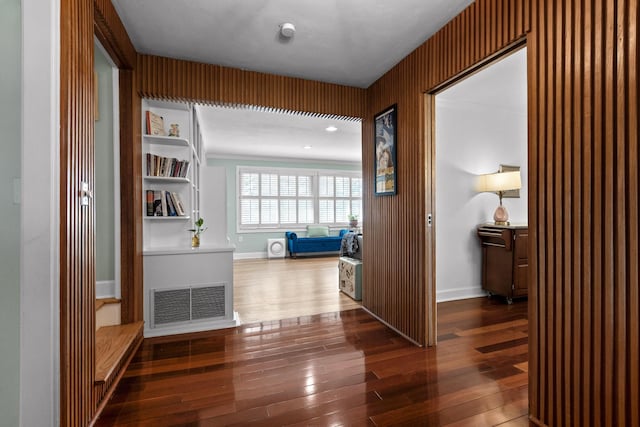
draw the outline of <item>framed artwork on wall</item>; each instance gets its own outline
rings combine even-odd
[[[396,154],[397,132],[397,105],[395,104],[374,116],[375,129],[374,142],[374,160],[375,170],[374,195],[378,196],[387,195],[393,195],[397,194],[397,169]]]

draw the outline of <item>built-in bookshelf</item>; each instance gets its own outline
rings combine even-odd
[[[233,247],[227,243],[220,244],[216,234],[227,234],[219,229],[225,225],[209,223],[210,231],[206,236],[211,238],[203,247],[191,248],[192,229],[196,220],[200,217],[201,177],[206,165],[201,165],[202,135],[196,110],[192,104],[143,99],[142,104],[142,143],[143,241],[144,278],[143,284],[144,302],[144,337],[150,337],[232,327],[237,325],[237,314],[233,310]]]
[[[199,214],[199,191],[200,147],[193,144],[194,131],[197,127],[193,106],[187,103],[142,99],[142,156],[143,188],[143,240],[145,250],[172,247],[189,247],[191,236],[189,231]]]

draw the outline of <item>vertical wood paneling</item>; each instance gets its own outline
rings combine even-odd
[[[140,96],[145,97],[192,101],[207,103],[239,104],[270,107],[288,111],[297,111],[353,117],[364,117],[366,94],[364,89],[242,70],[169,58],[145,55],[139,55],[137,65],[138,84]]]
[[[60,75],[60,201],[61,205],[60,238],[60,424],[66,426],[87,426],[95,416],[97,407],[111,385],[94,386],[95,362],[95,209],[92,198],[87,206],[81,206],[79,195],[82,182],[87,182],[92,193],[94,184],[94,117],[93,68],[94,30],[117,64],[124,68],[135,66],[135,52],[110,2],[98,1],[63,0],[61,4]],[[134,136],[131,102],[136,99],[130,72],[121,77],[121,87],[128,87],[128,96],[121,96],[121,144],[127,149],[122,151],[126,170],[128,151]],[[123,316],[142,318],[140,296],[136,296],[134,286],[127,290],[134,294],[129,300],[129,311],[125,310]],[[133,262],[123,263],[123,276],[127,275],[127,263],[135,273],[136,264],[134,254],[137,247],[128,240],[122,245],[124,258],[130,255]],[[125,217],[122,229],[125,236],[140,234],[135,218],[127,224]],[[131,182],[136,195],[142,194],[129,173],[122,181],[124,186]],[[123,295],[127,289],[126,283],[142,283],[140,272],[138,278],[124,277]],[[134,167],[140,167],[141,162],[139,156]],[[123,197],[133,193],[124,190]],[[133,234],[128,228],[133,225]]]
[[[365,231],[371,244],[366,246],[363,287],[364,306],[415,340],[422,342],[424,321],[429,309],[421,291],[426,279],[423,267],[425,236],[422,221],[429,198],[428,173],[418,174],[428,166],[420,150],[427,137],[420,134],[423,115],[422,93],[437,87],[503,48],[528,31],[529,131],[529,215],[531,275],[530,304],[530,404],[532,420],[542,425],[639,425],[639,395],[638,195],[637,70],[638,2],[629,0],[509,1],[476,1],[368,90],[368,114],[363,126],[363,165],[366,183],[371,185],[373,161],[367,154],[372,152],[372,115],[391,104],[398,103],[398,197],[377,199],[365,193]]]
[[[368,109],[363,126],[363,177],[366,184],[364,202],[364,225],[368,243],[364,249],[363,303],[369,310],[412,339],[422,344],[426,343],[426,320],[434,301],[426,301],[425,285],[427,272],[425,267],[426,245],[425,217],[427,204],[425,171],[425,109],[423,93],[443,84],[486,58],[508,47],[524,36],[523,30],[529,26],[524,20],[525,1],[505,0],[476,1],[368,89]],[[373,180],[373,115],[394,103],[398,105],[398,140],[397,144],[398,194],[392,197],[375,197],[371,196]]]
[[[95,299],[94,234],[94,209],[93,200],[86,206],[81,206],[79,195],[81,182],[87,182],[91,191],[94,185],[93,150],[93,3],[76,0],[65,0],[61,2],[60,89],[60,187],[61,218],[60,225],[60,331],[60,417],[61,425],[88,425],[96,408],[93,396],[94,355],[94,303]]]
[[[541,425],[575,425],[588,426],[639,425],[638,344],[638,197],[637,68],[638,4],[634,0],[598,1],[592,0],[557,2],[550,0],[532,0],[531,5],[531,31],[528,38],[530,130],[529,135],[530,229],[537,233],[531,239],[532,281],[530,314],[530,338],[530,411],[532,420]]]

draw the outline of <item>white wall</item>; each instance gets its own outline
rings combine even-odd
[[[227,245],[227,227],[226,170],[224,167],[210,166],[204,163],[201,168],[201,186],[200,191],[201,215],[209,229],[201,236],[201,243],[203,246],[212,245]]]
[[[20,304],[20,417],[19,426],[59,426],[59,261],[58,257],[59,213],[59,39],[60,5],[59,0],[22,0],[22,190],[21,219]],[[5,421],[2,416],[0,424]]]
[[[20,205],[14,198],[15,186],[19,187],[21,150],[20,141],[20,85],[21,81],[20,20],[21,13],[19,0],[0,0],[0,77],[0,129],[2,129],[0,150],[0,210],[1,214],[0,229],[0,368],[0,425],[14,426],[18,424],[19,411],[20,333]]]
[[[499,202],[498,196],[492,193],[476,193],[474,189],[476,175],[496,172],[500,164],[521,166],[522,186],[519,199],[505,198],[502,203],[508,208],[511,223],[527,223],[527,145],[526,83],[526,51],[523,49],[436,96],[436,203],[435,220],[436,242],[436,301],[454,300],[485,295],[481,288],[481,248],[475,231],[478,224],[492,221],[493,213]]]
[[[95,163],[94,170],[95,175],[94,196],[96,211],[95,221],[96,239],[95,257],[96,281],[101,282],[107,281],[115,282],[115,211],[114,203],[115,197],[114,176],[113,94],[112,66],[97,45],[94,52],[94,68],[98,78],[98,97],[99,119],[95,121],[94,134]]]

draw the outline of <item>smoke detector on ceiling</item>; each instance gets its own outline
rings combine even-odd
[[[280,33],[283,37],[288,38],[294,37],[293,36],[295,32],[295,26],[291,23],[282,23],[280,27]]]

